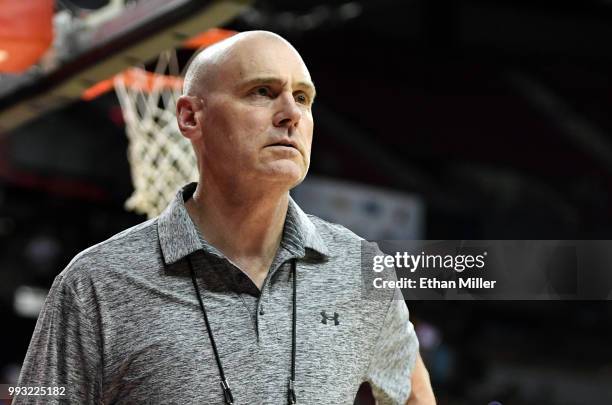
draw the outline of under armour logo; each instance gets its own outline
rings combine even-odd
[[[322,317],[321,323],[326,324],[328,320],[334,320],[334,325],[339,325],[339,314],[336,312],[335,311],[333,316],[328,316],[325,311],[321,311],[321,313],[320,313]]]

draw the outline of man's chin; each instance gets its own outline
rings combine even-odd
[[[263,171],[259,177],[264,182],[270,182],[278,185],[283,184],[285,185],[287,189],[291,189],[301,183],[305,177],[307,171],[293,162],[284,162],[280,164],[275,164]]]

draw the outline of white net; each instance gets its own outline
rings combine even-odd
[[[181,135],[176,120],[175,109],[177,100],[181,93],[182,81],[175,51],[171,50],[161,54],[153,74],[137,67],[130,69],[123,74],[116,76],[114,82],[116,92],[122,108],[129,143],[128,154],[134,191],[126,203],[127,208],[146,215],[150,218],[157,216],[167,205],[180,187],[189,182],[197,180],[197,167],[195,154],[189,141]]]

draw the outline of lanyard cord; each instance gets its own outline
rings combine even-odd
[[[218,352],[201,295],[198,285],[196,281],[194,268],[190,256],[187,256],[188,263],[190,270],[192,280],[203,316],[210,341],[218,368],[221,381],[221,385],[223,392],[226,405],[234,405],[234,400],[231,390],[225,376],[222,364]],[[292,347],[291,370],[291,375],[289,380],[288,395],[288,404],[292,405],[296,404],[295,383],[296,344],[296,317],[297,313],[296,302],[297,283],[296,276],[296,258],[292,259],[291,267],[293,282],[293,300],[292,305],[293,309],[292,318]]]
[[[196,280],[193,266],[190,255],[187,258],[190,269],[191,276],[196,293],[203,316],[210,341],[218,368],[221,379],[221,384],[226,404],[233,405],[234,400],[228,383],[227,382],[222,365],[217,349],[214,338],[203,302]]]
[[[292,267],[293,289],[293,300],[292,305],[293,309],[292,320],[292,346],[291,369],[291,376],[289,381],[288,398],[288,403],[291,405],[296,404],[295,384],[296,352],[296,325],[297,311],[296,304],[297,280],[296,265],[297,259],[293,258],[291,266]]]

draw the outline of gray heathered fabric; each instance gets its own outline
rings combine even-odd
[[[352,404],[361,381],[370,380],[380,404],[404,404],[410,392],[410,375],[419,348],[404,300],[361,300],[360,238],[345,228],[305,215],[291,199],[282,241],[261,293],[244,273],[229,263],[217,249],[202,240],[186,211],[183,200],[190,197],[195,187],[193,183],[184,188],[161,216],[129,229],[79,254],[56,278],[38,320],[24,363],[19,386],[66,386],[66,396],[59,403],[177,404],[223,404],[217,368],[187,266],[186,255],[191,255],[221,359],[237,404],[286,404],[291,354],[291,296],[290,258],[298,257],[297,276],[298,292],[296,382],[298,404]],[[13,403],[58,403],[49,397],[17,397]],[[323,325],[321,311],[331,316],[337,311],[339,326],[332,319]]]

